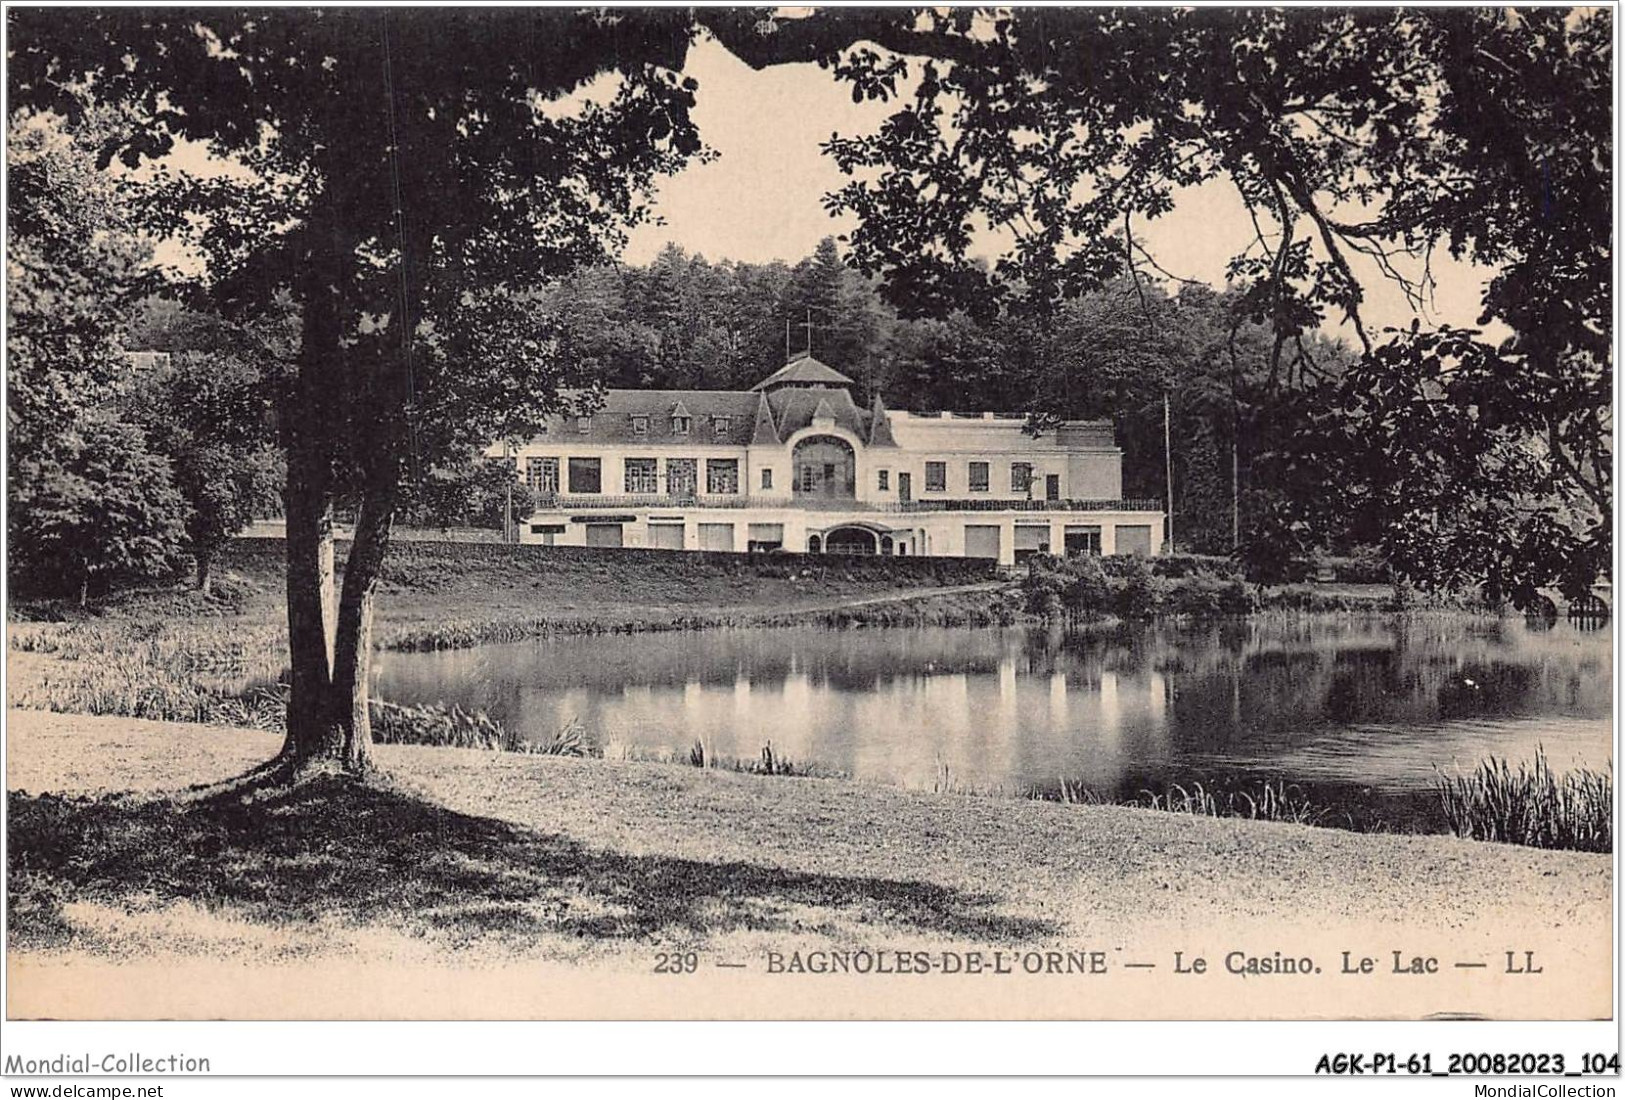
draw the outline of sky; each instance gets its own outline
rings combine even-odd
[[[712,261],[795,262],[812,253],[821,238],[850,231],[856,224],[852,216],[832,217],[823,199],[847,180],[819,147],[834,134],[854,135],[873,131],[896,107],[895,103],[853,102],[850,87],[812,64],[772,66],[755,72],[706,35],[690,49],[684,73],[698,82],[693,118],[705,143],[718,155],[712,162],[694,164],[659,183],[652,210],[660,222],[634,228],[622,258],[630,264],[647,264],[669,241]],[[1174,211],[1156,220],[1135,222],[1136,239],[1168,274],[1223,287],[1227,262],[1253,240],[1252,222],[1230,182],[1219,179],[1176,192]],[[1423,322],[1475,327],[1487,270],[1454,261],[1441,251],[1434,256],[1435,299]],[[1348,258],[1367,295],[1361,316],[1373,336],[1384,326],[1406,327],[1416,315],[1397,286],[1381,275],[1371,261],[1352,254]],[[202,146],[182,144],[174,164],[206,174],[231,173],[231,164],[209,157]],[[198,262],[174,242],[162,242],[157,259],[191,269]],[[1334,316],[1322,327],[1326,334],[1355,342],[1353,326]],[[1000,250],[1000,241],[989,235],[977,250],[991,260]],[[1499,338],[1506,330],[1491,329],[1490,338]]]
[[[855,220],[831,217],[822,198],[847,180],[818,147],[833,134],[853,135],[873,130],[896,105],[852,102],[850,88],[814,65],[782,65],[755,72],[712,40],[703,38],[691,49],[685,72],[699,83],[693,117],[703,139],[719,155],[713,162],[693,165],[660,183],[653,210],[665,224],[639,226],[632,234],[623,259],[638,264],[649,262],[668,241],[713,260],[796,262],[811,253],[821,238],[850,231]],[[1176,193],[1175,210],[1157,220],[1136,224],[1136,234],[1161,267],[1173,275],[1223,286],[1225,263],[1252,240],[1252,223],[1229,182],[1217,180]],[[1434,256],[1435,302],[1424,322],[1474,326],[1487,271],[1456,262],[1441,253]],[[1362,312],[1368,331],[1408,325],[1415,314],[1398,288],[1380,275],[1368,260],[1350,257],[1368,296]],[[1355,338],[1351,325],[1328,324],[1327,334]],[[985,244],[990,258],[998,243],[990,238]]]

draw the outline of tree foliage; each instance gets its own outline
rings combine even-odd
[[[175,568],[187,506],[174,485],[168,460],[149,450],[139,428],[100,411],[84,417],[71,439],[28,485],[24,506],[13,513],[8,570],[42,591],[76,594],[82,604],[91,593],[105,591],[111,584],[165,575]]]
[[[438,468],[409,484],[400,509],[401,521],[414,525],[448,530],[455,527],[479,527],[506,531],[509,524],[518,522],[535,510],[530,490],[519,481],[514,463],[480,457],[455,466]]]
[[[43,120],[21,120],[8,130],[7,231],[7,426],[9,457],[13,474],[50,459],[58,447],[70,446],[77,418],[117,393],[128,368],[120,337],[130,309],[148,282],[146,264],[151,252],[141,239],[134,188],[96,169],[93,144],[114,124],[110,118],[92,116],[75,132]]]
[[[254,326],[244,326],[161,299],[149,299],[131,322],[126,338],[132,348],[166,353],[169,359],[136,386],[125,406],[143,427],[150,448],[169,459],[175,485],[186,503],[185,548],[193,560],[199,588],[207,594],[211,583],[210,565],[220,549],[252,519],[278,512],[285,469],[275,439],[274,395],[284,383],[297,346],[297,322],[285,309]]]
[[[606,255],[644,215],[649,182],[701,151],[689,114],[695,85],[678,74],[691,31],[689,13],[391,9],[184,10],[85,9],[72,12],[8,12],[12,104],[77,120],[92,103],[118,103],[132,123],[103,143],[101,156],[134,165],[191,140],[245,168],[247,178],[169,176],[172,207],[194,216],[214,300],[239,318],[262,313],[285,294],[298,308],[302,327],[296,370],[280,396],[278,414],[287,465],[290,642],[293,670],[288,756],[367,766],[366,688],[373,596],[403,481],[434,468],[471,440],[525,434],[546,412],[569,373],[553,334],[532,324],[528,287]],[[347,496],[360,503],[342,591],[335,590],[331,528],[334,503]]]
[[[1416,579],[1443,584],[1463,574],[1433,567],[1410,532],[1429,504],[1393,464],[1364,462],[1374,443],[1407,448],[1407,468],[1426,464],[1434,436],[1392,431],[1359,384],[1411,386],[1402,398],[1470,436],[1481,417],[1522,447],[1544,502],[1510,511],[1491,494],[1454,511],[1480,580],[1505,537],[1548,550],[1514,555],[1520,591],[1561,576],[1572,587],[1608,559],[1611,546],[1611,182],[1609,168],[1612,14],[1604,10],[1428,8],[1307,10],[1233,9],[943,11],[885,23],[873,32],[883,46],[926,56],[914,92],[875,134],[831,140],[827,148],[853,179],[831,202],[861,219],[852,240],[857,264],[884,275],[888,292],[906,311],[989,310],[1014,295],[1045,309],[1134,271],[1143,258],[1133,222],[1168,213],[1179,188],[1227,178],[1255,219],[1256,239],[1229,267],[1246,286],[1252,317],[1272,330],[1271,371],[1326,319],[1352,321],[1371,369],[1328,397],[1354,450],[1322,466],[1329,483],[1353,472],[1372,478],[1362,512]],[[1372,334],[1364,325],[1358,262],[1382,271],[1422,308],[1431,290],[1426,261],[1436,247],[1495,269],[1483,295],[1480,323],[1510,330],[1505,341],[1452,332]],[[895,52],[870,52],[835,64],[864,96],[895,93],[903,70]],[[972,255],[984,227],[1007,233],[1015,244],[990,267]],[[1312,499],[1296,501],[1298,523],[1312,523]],[[814,41],[818,28],[801,25],[797,37]]]
[[[8,575],[12,582],[37,591],[86,595],[115,581],[149,578],[173,565],[182,511],[165,461],[150,452],[141,433],[120,422],[111,407],[131,392],[132,370],[121,337],[132,305],[148,283],[146,264],[150,251],[141,238],[139,189],[97,170],[93,146],[117,121],[105,113],[93,113],[73,132],[44,118],[22,121],[8,130],[7,491]]]

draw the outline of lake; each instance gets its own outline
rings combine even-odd
[[[712,758],[753,760],[769,742],[778,758],[867,781],[928,789],[1056,792],[1066,782],[1120,798],[1196,781],[1225,790],[1279,777],[1365,824],[1427,829],[1442,828],[1428,794],[1436,769],[1468,771],[1489,755],[1529,761],[1541,745],[1555,768],[1607,767],[1611,760],[1611,630],[1465,617],[1267,617],[1194,625],[1163,624],[1081,632],[1037,628],[761,629],[556,638],[443,652],[380,654],[374,688],[382,698],[408,704],[442,702],[480,709],[529,737],[544,740],[573,722],[608,756],[685,756],[697,740]]]

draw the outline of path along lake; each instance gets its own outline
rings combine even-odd
[[[1162,624],[1076,632],[1042,628],[746,629],[555,638],[453,651],[380,654],[375,688],[382,698],[406,704],[444,702],[482,710],[531,739],[546,740],[572,722],[607,756],[686,757],[697,741],[711,758],[754,760],[769,742],[778,758],[862,780],[919,789],[1055,793],[1066,782],[1119,798],[1200,780],[1210,789],[1245,789],[1268,777],[1296,784],[1318,803],[1370,824],[1431,830],[1444,827],[1428,794],[1436,769],[1466,773],[1490,755],[1528,762],[1541,745],[1555,769],[1611,766],[1612,630],[1455,616],[1268,618],[1190,625]]]

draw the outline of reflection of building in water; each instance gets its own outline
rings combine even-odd
[[[1020,733],[1018,726],[1022,692],[1018,685],[1016,660],[1013,655],[1006,654],[1000,661],[997,670],[997,716],[993,731],[998,735],[1000,745],[1009,746],[1018,738]]]
[[[1038,651],[1044,640],[1008,632],[933,630],[896,632],[722,631],[686,636],[678,646],[669,635],[560,640],[439,653],[385,653],[379,658],[378,695],[405,704],[445,702],[480,709],[530,739],[544,741],[575,719],[595,744],[684,758],[696,739],[720,756],[753,759],[770,739],[778,756],[871,780],[931,788],[942,764],[960,789],[1053,787],[1062,777],[1106,789],[1127,774],[1154,781],[1160,769],[1267,766],[1271,775],[1334,777],[1384,788],[1426,789],[1435,766],[1468,768],[1491,754],[1523,762],[1541,745],[1555,766],[1607,767],[1611,752],[1611,639],[1559,627],[1536,636],[1514,621],[1489,630],[1455,621],[1414,623],[1402,648],[1388,626],[1337,620],[1317,634],[1300,623],[1267,621],[1248,626],[1244,644],[1162,627],[1129,637],[1055,640],[1051,654]],[[1441,721],[1437,696],[1453,690],[1459,714]]]
[[[1164,673],[1152,669],[1147,676],[1148,715],[1153,729],[1162,729],[1166,724],[1166,715],[1169,686]]]
[[[1115,671],[1105,670],[1101,672],[1099,692],[1096,704],[1097,717],[1096,726],[1098,732],[1097,741],[1103,750],[1114,754],[1119,750],[1121,739],[1121,706],[1118,696],[1118,677]]]
[[[1156,554],[1161,550],[1163,514],[1156,501],[1122,499],[1121,456],[1110,421],[1071,421],[1031,434],[1022,415],[910,413],[886,409],[878,396],[865,408],[853,401],[853,380],[804,354],[745,391],[608,390],[599,409],[549,422],[543,434],[521,445],[494,444],[488,457],[512,461],[537,505],[519,529],[519,541],[540,544],[692,550],[985,557],[1007,564],[1034,553]]]
[[[1068,708],[1068,686],[1065,672],[1057,670],[1049,675],[1049,718],[1052,725],[1059,726],[1066,724]]]

